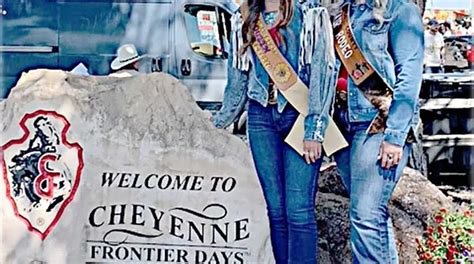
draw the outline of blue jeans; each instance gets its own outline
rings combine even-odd
[[[343,132],[349,144],[348,147],[336,153],[335,157],[342,180],[349,193],[350,201],[351,243],[353,263],[372,264],[370,263],[389,264],[398,263],[398,256],[392,224],[388,209],[388,203],[398,181],[408,161],[411,145],[404,146],[403,157],[398,166],[387,169],[382,168],[378,159],[379,150],[383,140],[383,134],[368,135],[366,131],[371,123],[350,123],[345,120],[337,119],[338,126],[348,129]],[[345,117],[336,110],[336,117]]]
[[[266,202],[270,226],[270,233],[274,256],[277,264],[296,263],[294,264],[316,263],[317,247],[317,229],[315,215],[315,194],[317,186],[317,180],[322,159],[309,166],[300,155],[288,145],[284,141],[299,114],[289,103],[285,108],[282,113],[278,113],[276,105],[265,107],[257,102],[250,99],[248,113],[248,133],[250,146],[258,176]]]

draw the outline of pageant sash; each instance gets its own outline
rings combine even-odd
[[[260,16],[255,27],[254,32],[256,40],[252,45],[253,50],[277,88],[287,100],[300,114],[285,141],[301,155],[303,155],[304,127],[304,120],[308,113],[308,105],[309,89],[300,79],[298,75],[279,50],[277,45],[273,40],[261,16]],[[329,156],[348,145],[344,137],[337,127],[333,120],[330,118],[328,126],[325,133],[325,139],[322,145],[325,153]],[[242,8],[242,16],[246,15],[244,8]]]
[[[334,18],[333,25],[336,50],[339,58],[347,70],[351,78],[356,85],[362,92],[367,99],[380,111],[369,127],[368,133],[372,134],[384,132],[389,109],[393,95],[392,89],[378,73],[366,58],[357,44],[352,31],[350,17],[350,4],[345,4]]]

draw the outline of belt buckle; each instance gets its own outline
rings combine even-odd
[[[271,83],[269,85],[269,89],[268,104],[273,105],[277,104],[277,99],[278,91],[274,85],[275,84]]]

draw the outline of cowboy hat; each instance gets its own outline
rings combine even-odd
[[[117,70],[125,66],[133,63],[139,60],[145,56],[139,56],[136,47],[132,44],[125,44],[121,46],[120,46],[117,51],[117,58],[114,59],[111,64],[111,68],[114,70]]]

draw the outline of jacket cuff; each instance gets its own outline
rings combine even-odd
[[[305,129],[304,140],[307,141],[314,141],[323,142],[325,133],[328,123],[328,121],[324,118],[318,117],[314,115],[308,115],[305,119]]]
[[[223,119],[221,114],[219,113],[221,112],[218,112],[212,115],[212,122],[216,128],[224,128],[226,127],[226,123],[224,119]]]
[[[407,132],[389,129],[386,129],[384,133],[384,141],[393,144],[400,146],[404,146],[407,138],[408,133]]]

